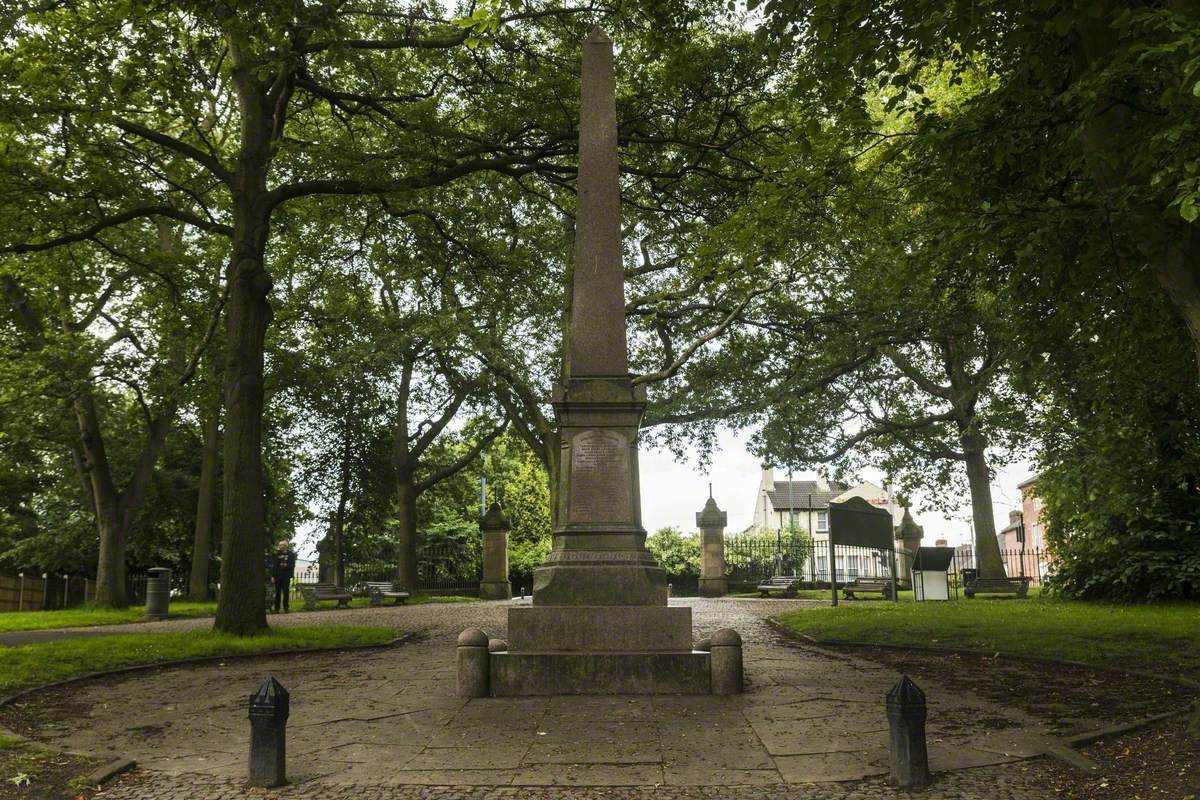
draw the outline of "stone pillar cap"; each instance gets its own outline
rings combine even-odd
[[[702,510],[696,514],[696,522],[697,526],[703,528],[724,527],[727,523],[727,513],[719,509],[714,498],[710,496]]]
[[[485,515],[480,518],[479,526],[481,530],[511,530],[511,525],[510,521],[504,513],[499,501],[492,503]]]

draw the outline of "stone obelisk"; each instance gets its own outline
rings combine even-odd
[[[508,650],[491,654],[491,693],[498,695],[585,693],[709,692],[709,653],[692,651],[690,607],[668,607],[666,576],[646,548],[640,513],[637,436],[646,401],[629,373],[621,244],[616,115],[612,41],[597,28],[583,44],[575,253],[571,325],[562,385],[556,386],[553,400],[561,441],[557,518],[552,551],[543,566],[534,571],[533,606],[509,608]]]
[[[572,315],[562,384],[555,389],[554,404],[561,440],[557,525],[552,552],[544,566],[534,572],[534,605],[667,605],[667,579],[645,547],[645,532],[641,525],[636,433],[645,407],[644,391],[633,386],[628,365],[623,266],[621,249],[619,175],[612,42],[596,28],[583,44]]]

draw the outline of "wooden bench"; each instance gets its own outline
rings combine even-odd
[[[855,599],[855,593],[879,593],[886,597],[891,597],[891,580],[886,578],[857,578],[841,586],[843,597],[847,599]]]
[[[1031,578],[1027,577],[1009,578],[976,578],[964,585],[964,593],[967,598],[973,598],[977,593],[998,594],[1011,594],[1019,598],[1027,598]]]
[[[801,578],[797,576],[775,576],[759,585],[757,589],[760,593],[761,597],[769,597],[771,591],[781,591],[784,598],[792,598],[796,597],[798,588]]]
[[[381,606],[384,598],[394,598],[394,605],[403,604],[411,595],[407,592],[399,589],[395,583],[386,581],[378,582],[369,581],[364,583],[371,606]]]
[[[319,602],[327,600],[336,600],[339,607],[347,607],[353,595],[348,591],[330,583],[315,583],[300,585],[300,592],[305,604],[305,610],[316,610]]]

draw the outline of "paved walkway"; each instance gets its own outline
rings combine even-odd
[[[150,775],[104,793],[112,798],[241,797],[248,741],[247,697],[269,672],[292,692],[288,742],[290,788],[280,796],[314,798],[566,797],[563,789],[540,791],[534,787],[621,787],[572,791],[571,797],[869,797],[885,793],[887,729],[882,697],[899,676],[875,663],[792,644],[773,633],[764,617],[804,605],[804,601],[681,600],[693,607],[696,638],[726,626],[738,628],[746,643],[747,694],[734,697],[565,697],[462,700],[454,696],[454,638],[465,626],[480,626],[492,636],[504,636],[506,603],[482,603],[321,612],[321,622],[382,623],[420,635],[400,647],[338,654],[295,655],[166,670],[76,687],[70,692],[71,718],[44,722],[34,735],[61,748],[133,757]],[[928,684],[930,764],[942,777],[938,797],[1038,798],[1027,759],[1055,743],[1042,721],[962,692]],[[272,622],[297,625],[308,615],[292,614]]]

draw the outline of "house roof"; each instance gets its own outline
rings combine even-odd
[[[849,489],[847,485],[834,481],[828,481],[829,491],[819,490],[817,481],[774,481],[774,489],[768,489],[767,494],[773,508],[777,510],[795,510],[826,509],[831,501]]]

